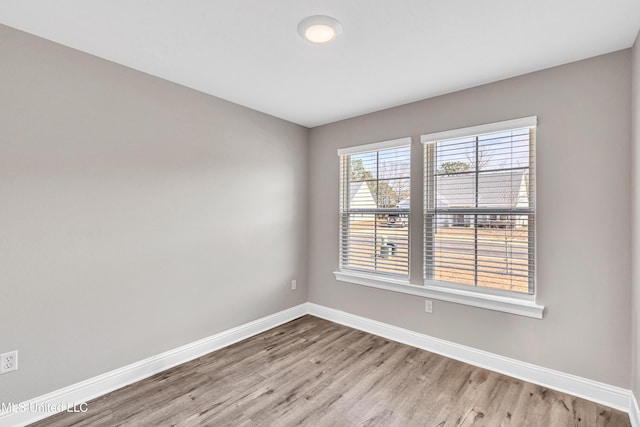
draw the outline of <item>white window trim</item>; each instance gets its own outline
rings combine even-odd
[[[410,146],[411,144],[411,137],[405,137],[397,139],[361,145],[338,149],[337,152],[338,156],[342,156],[354,154],[357,154],[381,150],[395,148]]]
[[[472,135],[480,135],[514,129],[537,127],[537,116],[528,117],[504,121],[457,129],[427,134],[421,136],[421,143],[425,144],[450,139],[465,137]]]
[[[535,303],[534,299],[527,296],[506,296],[459,289],[437,285],[416,285],[404,280],[345,271],[334,271],[334,277],[339,281],[407,294],[461,304],[538,319],[543,319],[544,306]]]
[[[535,300],[536,295],[527,295],[509,294],[502,292],[493,292],[489,289],[469,288],[432,280],[425,280],[423,291],[421,295],[435,299],[520,315],[539,319],[543,319],[544,306],[537,304]],[[421,144],[430,144],[444,140],[465,137],[472,135],[480,135],[498,132],[507,130],[537,127],[537,115],[522,118],[456,129],[421,135]]]

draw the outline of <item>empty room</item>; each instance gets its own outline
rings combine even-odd
[[[0,0],[0,426],[587,426],[640,427],[640,2],[636,0],[449,1],[315,0],[82,1]]]

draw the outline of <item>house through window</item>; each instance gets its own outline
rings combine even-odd
[[[410,202],[410,137],[397,140],[389,141],[338,150],[340,161],[340,269],[366,273],[371,273],[402,278],[409,278],[409,224]]]
[[[422,141],[425,145],[425,283],[438,286],[461,285],[484,291],[534,295],[535,236],[535,117],[423,136]]]

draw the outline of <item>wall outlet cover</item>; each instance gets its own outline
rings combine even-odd
[[[18,351],[16,350],[6,353],[0,354],[0,374],[2,374],[18,370]]]
[[[430,313],[434,312],[433,311],[433,304],[431,300],[425,300],[425,312]]]

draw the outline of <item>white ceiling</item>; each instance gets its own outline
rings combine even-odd
[[[127,66],[296,123],[311,127],[354,116],[630,47],[640,28],[640,0],[248,0],[0,0],[0,23],[19,29]],[[317,46],[302,40],[297,33],[297,24],[305,17],[316,14],[331,15],[343,23],[344,33],[331,45]]]

